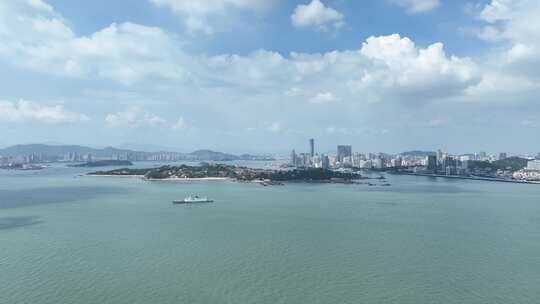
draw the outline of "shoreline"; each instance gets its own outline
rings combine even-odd
[[[206,181],[229,181],[258,184],[265,186],[270,186],[283,185],[287,183],[295,183],[318,184],[362,184],[360,181],[364,179],[348,180],[293,180],[285,181],[265,180],[261,179],[247,180],[237,179],[229,177],[213,177],[191,178],[181,178],[177,177],[161,178],[146,178],[142,175],[127,175],[105,174],[84,174],[80,176],[101,177],[108,177],[131,178],[139,178],[142,180],[152,182],[157,182],[161,181],[168,182],[183,182]]]
[[[527,184],[533,184],[540,185],[540,182],[530,181],[513,180],[507,179],[492,178],[484,177],[457,176],[453,176],[434,174],[411,173],[397,172],[391,174],[404,175],[417,176],[442,178],[453,179],[475,180],[479,181],[502,182],[506,183]]]
[[[139,178],[144,179],[144,176],[142,175],[126,175],[108,174],[82,174],[77,176],[95,177],[117,177],[134,178]]]
[[[144,180],[151,181],[162,181],[177,182],[202,181],[230,181],[234,179],[227,177],[213,177],[193,178],[187,178],[171,177],[169,178],[158,179],[154,178],[143,178]]]
[[[183,178],[173,177],[160,179],[152,178],[145,178],[144,175],[131,175],[111,174],[84,174],[79,176],[98,177],[108,177],[131,178],[139,178],[143,180],[150,181],[176,181],[180,182],[185,181],[225,181],[232,180],[231,178],[225,177],[214,177],[192,178]]]

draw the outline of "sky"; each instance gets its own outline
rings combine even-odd
[[[443,150],[459,153],[483,151],[517,153],[540,153],[540,1],[535,0],[117,0],[72,1],[65,0],[0,0],[0,146],[29,143],[81,144],[97,147],[112,146],[145,149],[165,147],[179,151],[190,151],[203,148],[235,153],[283,153],[290,150],[307,151],[309,138],[315,138],[317,151],[334,151],[337,144],[351,144],[354,151],[395,153],[410,150]]]

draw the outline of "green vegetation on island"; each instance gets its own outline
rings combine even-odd
[[[158,168],[138,169],[133,169],[125,168],[107,171],[99,171],[88,174],[91,175],[133,176],[140,176],[152,180],[175,179],[212,178],[228,178],[240,181],[247,181],[266,180],[279,182],[292,181],[317,182],[351,182],[354,180],[363,178],[360,174],[354,173],[348,173],[317,168],[298,169],[288,170],[277,170],[259,169],[219,164],[211,164],[203,163],[199,166],[190,166],[186,165],[174,166],[163,166]]]

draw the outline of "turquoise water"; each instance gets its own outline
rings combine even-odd
[[[363,185],[325,185],[291,184],[273,187],[231,182],[145,182],[135,178],[77,177],[84,169],[57,167],[35,172],[0,171],[0,303],[329,303],[540,303],[540,186],[388,175],[392,187],[370,187]],[[196,205],[172,205],[171,200],[182,198],[191,193],[203,194],[217,200],[214,204]]]

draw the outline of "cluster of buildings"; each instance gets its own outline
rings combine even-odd
[[[411,157],[405,157],[397,155],[392,155],[381,153],[353,153],[352,145],[337,145],[336,155],[324,154],[317,154],[315,151],[315,143],[314,139],[309,139],[309,153],[297,153],[293,150],[290,157],[290,165],[294,167],[305,168],[322,168],[329,169],[350,168],[373,169],[398,168],[409,166],[420,165],[421,161]]]
[[[116,160],[139,161],[176,161],[185,160],[186,156],[181,153],[173,152],[160,152],[156,153],[140,152],[125,152],[113,153],[107,156],[98,156],[88,153],[69,152],[63,154],[53,155],[42,153],[32,153],[27,155],[7,156],[0,156],[0,166],[4,166],[28,164],[37,164],[49,162],[89,162],[99,160]]]
[[[73,152],[71,152],[64,155],[62,160],[68,162],[81,162],[88,161],[88,162],[93,160],[93,158],[92,154],[88,153],[89,154],[84,154]]]
[[[536,160],[530,160],[526,168],[519,170],[492,165],[495,161],[507,159],[508,153],[501,153],[494,155],[483,152],[468,154],[452,155],[439,149],[436,153],[408,153],[397,155],[393,155],[382,153],[353,153],[352,145],[338,145],[335,154],[318,154],[315,150],[315,139],[309,139],[309,149],[307,153],[297,153],[293,150],[290,157],[290,165],[299,168],[314,168],[337,169],[345,168],[366,169],[392,169],[419,174],[455,176],[471,176],[528,180],[540,180],[540,152]]]
[[[536,160],[530,160],[528,163],[526,168],[513,173],[512,177],[515,179],[531,181],[540,181],[540,152]]]

